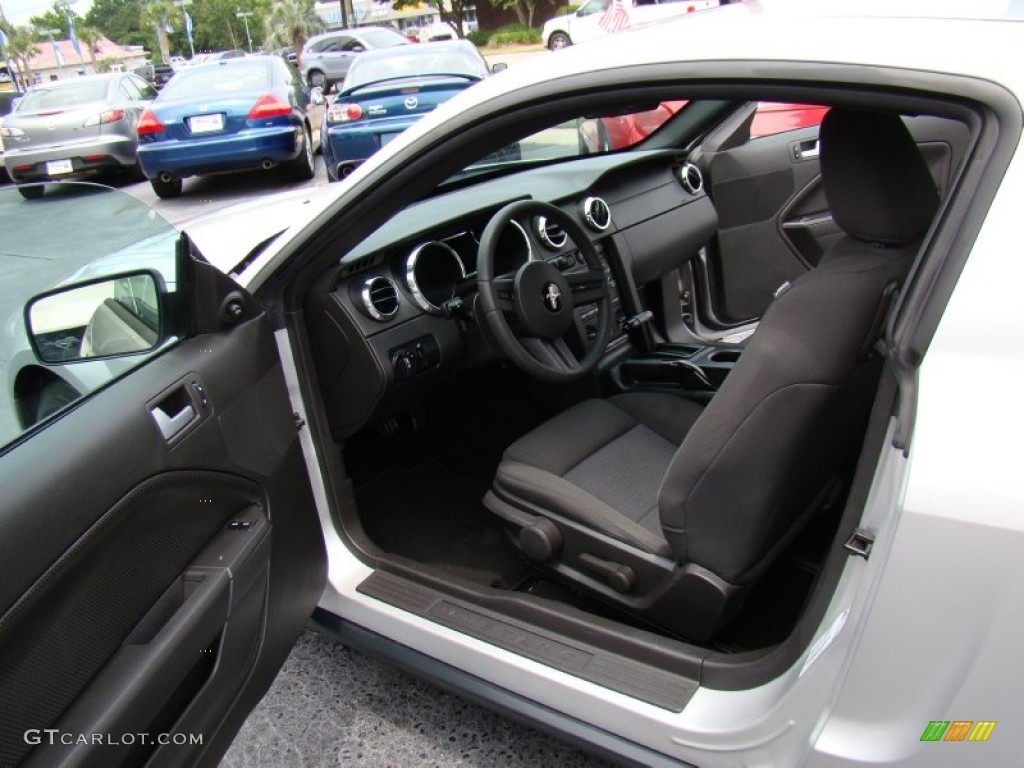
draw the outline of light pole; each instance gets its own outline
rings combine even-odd
[[[52,49],[54,53],[54,57],[58,67],[58,79],[62,79],[63,75],[63,55],[56,42],[54,36],[60,34],[60,30],[45,29],[47,30],[39,30],[39,32],[48,36]]]
[[[68,22],[68,27],[69,39],[79,58],[79,64],[83,71],[85,63],[81,50],[80,44],[76,36],[74,26],[74,17],[70,6],[78,0],[58,0],[58,6],[63,10]]]
[[[253,52],[252,42],[249,27],[248,18],[255,14],[252,12],[247,12],[237,11],[235,17],[242,18],[244,23],[248,45],[248,49],[250,54]]]
[[[182,10],[186,34],[190,47],[191,58],[194,58],[195,54],[193,38],[192,21],[185,7],[192,4],[192,0],[174,0],[174,4],[178,6]]]

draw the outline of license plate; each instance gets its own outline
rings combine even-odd
[[[211,132],[222,131],[224,127],[224,116],[220,113],[195,116],[189,118],[189,126],[190,130],[193,134]]]
[[[73,170],[72,162],[69,158],[64,160],[60,160],[50,161],[46,163],[47,174],[52,176],[57,175],[71,173]]]

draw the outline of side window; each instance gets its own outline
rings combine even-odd
[[[789,103],[761,102],[758,106],[756,115],[751,126],[751,136],[752,140],[806,127],[819,126],[829,107],[816,105]]]
[[[17,439],[22,433],[140,365],[180,338],[171,318],[163,316],[180,281],[177,272],[179,233],[142,203],[122,191],[90,185],[80,193],[62,194],[58,187],[73,187],[75,182],[49,182],[41,194],[27,199],[12,186],[0,188],[0,231],[4,231],[4,290],[0,299],[0,322],[6,330],[0,342],[0,367],[6,385],[0,393],[0,447]],[[27,221],[62,221],[63,227],[24,226]],[[114,85],[114,91],[125,95],[132,86],[128,77]],[[90,237],[80,236],[86,227]]]
[[[293,64],[283,59],[280,62],[280,66],[276,68],[283,83],[290,87],[297,87],[301,82],[299,75]]]
[[[330,49],[334,42],[334,38],[326,38],[315,43],[309,47],[309,51],[318,53],[320,52],[324,52]]]
[[[126,77],[121,79],[119,85],[119,89],[125,97],[131,100],[139,100],[141,97],[139,90],[131,78]]]
[[[581,7],[577,13],[578,16],[587,16],[602,12],[607,8],[611,1],[612,0],[592,0]]]
[[[143,100],[151,100],[156,98],[158,92],[154,86],[147,82],[134,78],[130,78],[131,82],[139,90],[139,98]]]

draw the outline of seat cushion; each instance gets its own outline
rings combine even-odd
[[[657,503],[663,475],[687,432],[702,411],[701,405],[671,395],[659,393],[630,393],[603,400],[587,400],[565,411],[516,441],[507,449],[496,478],[496,489],[580,522],[624,542],[664,557],[672,553],[662,533]]]

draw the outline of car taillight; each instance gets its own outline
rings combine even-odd
[[[111,109],[90,117],[83,122],[83,127],[87,127],[116,122],[124,119],[125,114],[124,109]]]
[[[292,113],[292,109],[290,105],[273,95],[268,94],[262,96],[257,100],[247,116],[247,120],[252,120],[276,117],[287,116]]]
[[[356,103],[350,103],[346,104],[336,104],[331,107],[328,112],[327,117],[329,123],[340,123],[354,121],[360,119],[364,113],[362,107]]]
[[[150,135],[160,133],[164,131],[165,127],[157,117],[150,109],[146,109],[142,114],[137,125],[137,135]]]

